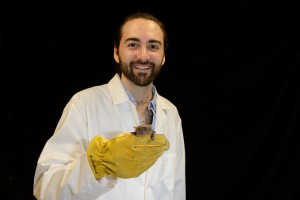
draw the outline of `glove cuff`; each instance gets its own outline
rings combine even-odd
[[[100,153],[105,146],[108,140],[100,136],[97,136],[93,138],[89,145],[86,153],[87,159],[95,177],[96,178],[101,178],[109,174],[105,172],[105,170],[102,164],[101,155],[101,153]]]

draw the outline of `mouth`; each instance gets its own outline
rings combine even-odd
[[[135,69],[146,70],[150,69],[152,67],[150,66],[145,66],[137,65],[139,66],[134,66]]]

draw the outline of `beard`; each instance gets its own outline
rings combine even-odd
[[[160,72],[161,68],[162,65],[155,65],[154,63],[148,62],[144,62],[144,63],[140,61],[133,62],[133,61],[129,63],[129,65],[125,63],[120,59],[119,67],[122,74],[134,83],[139,86],[146,86],[152,83],[156,78]],[[152,65],[151,66],[151,72],[147,77],[147,73],[139,72],[141,73],[135,74],[134,75],[133,69],[136,64]]]

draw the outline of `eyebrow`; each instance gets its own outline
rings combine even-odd
[[[133,41],[140,42],[140,39],[133,37],[129,38],[128,37],[125,41],[125,43],[129,41]],[[157,40],[152,39],[147,42],[149,43],[159,43],[161,45],[163,44],[161,42]]]

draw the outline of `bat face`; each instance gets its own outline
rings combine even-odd
[[[151,125],[140,125],[136,127],[135,128],[135,132],[133,132],[134,135],[138,135],[151,134],[151,137],[153,141],[155,132],[154,129],[153,131]]]

